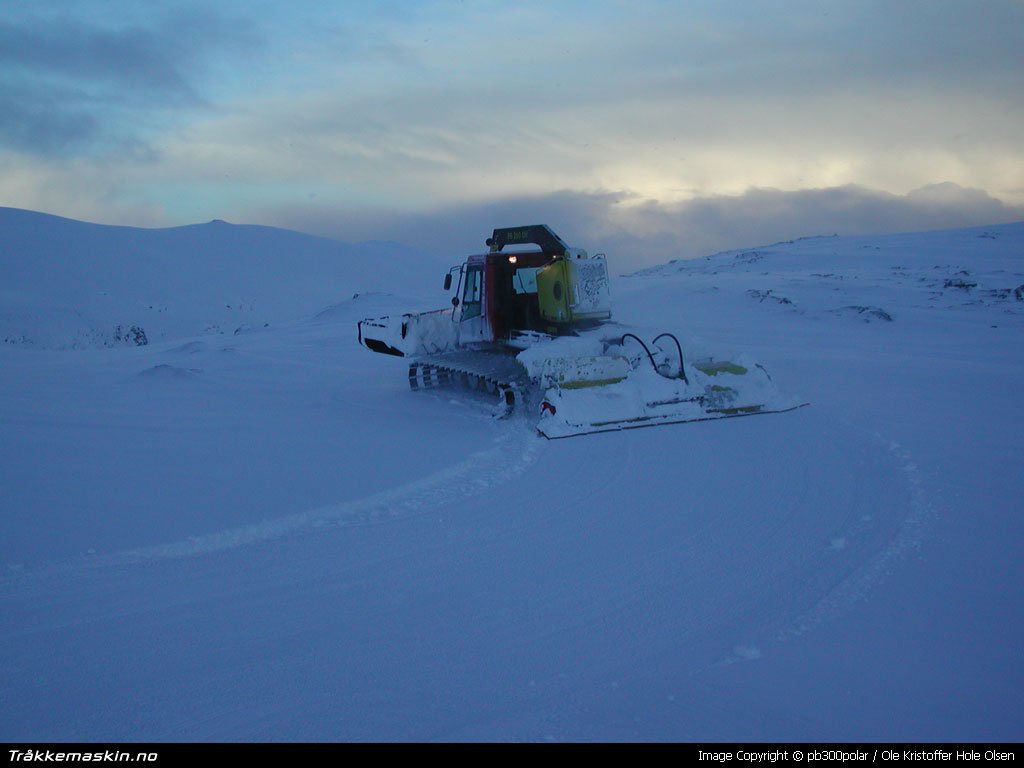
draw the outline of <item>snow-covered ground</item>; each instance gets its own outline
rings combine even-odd
[[[289,260],[276,243],[302,235],[216,223],[183,230],[115,232],[22,212],[0,211],[0,320],[0,593],[0,740],[1020,740],[1024,735],[1022,511],[1024,492],[1024,226],[860,238],[814,238],[671,264],[612,281],[617,318],[681,333],[689,352],[753,353],[783,388],[813,404],[791,413],[545,441],[525,418],[494,422],[482,408],[439,392],[410,393],[402,361],[357,347],[354,323],[363,317],[445,303],[438,263],[394,245],[317,244],[337,255]],[[150,344],[108,343],[116,325],[144,327]],[[243,320],[228,295],[254,307]]]

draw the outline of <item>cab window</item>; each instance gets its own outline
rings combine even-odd
[[[482,268],[474,267],[467,270],[462,300],[462,319],[464,320],[481,315],[482,307]]]

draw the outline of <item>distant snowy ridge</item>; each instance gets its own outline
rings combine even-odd
[[[379,242],[351,244],[270,227],[230,224],[217,220],[204,224],[162,229],[145,229],[84,223],[47,214],[0,207],[0,343],[35,349],[72,349],[145,344],[202,334],[231,334],[304,316],[351,297],[356,291],[393,291],[394,285],[439,284],[440,264],[435,258],[396,243]]]
[[[894,307],[948,310],[994,309],[998,313],[1024,316],[1024,257],[1019,246],[1024,238],[1024,222],[1011,224],[946,231],[858,237],[821,236],[801,238],[772,245],[722,252],[696,260],[679,260],[640,271],[627,278],[665,278],[686,276],[719,277],[721,281],[710,290],[746,283],[743,294],[752,301],[792,313],[852,318],[864,322],[893,322],[900,314]]]

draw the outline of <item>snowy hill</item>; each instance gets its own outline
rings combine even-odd
[[[612,282],[617,318],[681,333],[688,355],[711,350],[754,353],[782,388],[812,403],[795,413],[543,441],[525,418],[504,421],[442,392],[410,393],[402,360],[366,352],[354,340],[357,319],[407,308],[407,299],[365,291],[419,293],[420,277],[400,268],[383,283],[380,270],[308,254],[302,282],[277,244],[293,242],[291,233],[213,224],[164,232],[131,281],[110,265],[101,280],[80,269],[44,302],[51,268],[15,274],[2,306],[43,315],[53,306],[99,311],[99,290],[145,302],[158,291],[173,316],[199,322],[224,296],[290,296],[268,328],[255,321],[249,333],[206,333],[182,319],[145,346],[59,351],[0,344],[0,565],[0,686],[0,738],[7,740],[825,740],[1018,741],[1024,734],[1024,667],[1021,663],[1024,426],[1019,402],[1024,386],[1024,224],[907,235],[811,238],[666,265]],[[85,237],[79,225],[35,219],[32,249],[71,261],[54,243],[78,242],[77,260],[102,263],[114,233]],[[206,258],[176,260],[182,241],[250,237],[247,248],[204,246]],[[246,253],[263,253],[266,270],[240,269]]]
[[[0,340],[9,345],[58,349],[117,346],[169,340],[202,333],[219,334],[260,327],[310,313],[330,303],[350,298],[357,291],[391,291],[397,280],[412,286],[419,279],[436,288],[442,264],[435,258],[394,243],[348,244],[270,227],[232,225],[218,220],[206,224],[155,230],[90,224],[29,211],[0,207],[0,261],[5,277],[0,293]]]
[[[858,317],[865,322],[894,320],[890,313],[870,301],[892,304],[915,312],[924,309],[988,309],[1017,316],[1024,300],[1021,244],[1024,240],[1024,223],[991,227],[882,237],[813,237],[757,248],[727,252],[692,261],[678,261],[641,271],[638,275],[670,281],[674,276],[720,277],[713,283],[750,282],[753,275],[784,277],[787,296],[776,293],[775,287],[749,289],[747,295],[760,302],[788,306],[793,312],[821,317],[828,314]]]

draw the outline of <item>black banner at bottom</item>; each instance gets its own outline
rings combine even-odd
[[[1015,764],[1019,756],[1020,744],[1010,743],[760,743],[756,744],[698,743],[622,744],[670,749],[680,758],[708,765],[719,764],[758,765],[844,763],[869,763],[892,766],[919,763],[976,764]],[[64,763],[141,765],[150,764],[171,765],[205,759],[274,759],[325,758],[368,747],[420,746],[412,743],[380,742],[375,743],[51,743],[4,744],[2,748],[5,763],[11,765],[30,765]],[[463,747],[469,744],[437,743],[429,746]],[[563,741],[585,748],[588,744]],[[601,742],[602,749],[615,745]]]

